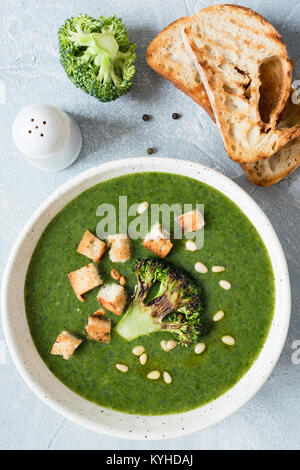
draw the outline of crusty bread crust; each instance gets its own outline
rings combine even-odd
[[[241,165],[249,182],[259,186],[270,186],[279,182],[295,170],[300,164],[300,137],[299,137],[290,141],[279,151],[267,159],[252,163],[247,163]],[[292,103],[291,97],[294,91],[295,90],[291,89],[291,94],[287,104],[282,114],[281,120],[279,124],[279,127],[291,126],[300,119],[300,105]]]
[[[239,163],[255,162],[261,159],[268,158],[283,147],[288,141],[300,136],[300,121],[291,128],[277,128],[278,118],[288,99],[291,83],[291,72],[292,66],[287,56],[286,48],[281,37],[269,22],[252,10],[234,5],[214,5],[202,10],[192,17],[186,26],[182,30],[182,37],[188,51],[193,59],[209,97],[214,114],[228,154],[231,159]],[[260,73],[261,65],[270,62],[270,68],[275,71],[274,76],[280,76],[281,82],[276,100],[265,100],[264,106],[270,102],[273,107],[269,114],[269,118],[267,122],[262,121],[259,108],[260,104],[260,89],[262,85]]]
[[[214,121],[214,116],[207,94],[199,76],[198,72],[192,61],[186,51],[181,36],[181,30],[189,22],[189,18],[181,18],[167,26],[156,38],[154,38],[148,47],[146,57],[147,62],[150,67],[163,77],[175,85],[179,89],[194,100],[198,104],[203,107]]]
[[[265,187],[273,185],[279,182],[295,170],[300,164],[300,138],[298,137],[290,142],[278,152],[269,158],[255,163],[241,165],[249,182],[258,186]]]
[[[261,160],[256,163],[245,163],[242,167],[249,182],[258,186],[266,187],[278,183],[295,170],[297,169],[300,164],[300,138],[297,137],[276,153],[266,160]]]

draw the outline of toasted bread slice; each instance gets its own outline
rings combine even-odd
[[[269,157],[280,150],[286,143],[300,135],[300,121],[291,127],[286,128],[277,126],[278,118],[288,99],[291,83],[291,73],[292,65],[287,56],[286,48],[281,37],[272,26],[261,16],[249,9],[234,5],[215,5],[202,10],[192,17],[182,30],[182,37],[187,50],[193,59],[209,97],[212,108],[228,154],[231,159],[239,163],[255,162]]]
[[[214,118],[213,112],[206,92],[196,67],[185,49],[181,35],[181,30],[189,23],[189,17],[187,18],[182,18],[172,23],[168,26],[152,41],[148,47],[146,57],[149,66],[159,74],[174,84],[179,89],[194,100],[198,104],[203,107],[213,120]]]
[[[279,151],[267,159],[261,160],[257,162],[244,164],[241,165],[245,173],[248,181],[259,186],[269,186],[275,184],[280,181],[297,168],[300,164],[300,137],[297,137],[289,142]],[[280,121],[278,127],[289,127],[300,121],[300,104],[293,104],[291,97],[294,91],[295,90],[291,89],[291,94]]]

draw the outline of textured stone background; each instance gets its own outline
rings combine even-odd
[[[247,183],[241,169],[226,156],[217,130],[201,108],[149,69],[145,61],[146,48],[151,39],[170,22],[215,2],[195,0],[64,0],[9,0],[0,2],[0,143],[0,276],[12,245],[20,230],[35,208],[58,186],[84,170],[105,161],[143,155],[148,146],[156,146],[159,155],[194,160],[214,168],[232,178],[253,197],[271,220],[284,248],[289,265],[293,295],[292,321],[287,341],[280,360],[268,381],[256,396],[236,414],[210,429],[189,437],[160,442],[127,441],[96,434],[75,425],[54,412],[37,399],[21,379],[5,347],[3,334],[0,325],[0,449],[7,449],[102,449],[283,449],[299,448],[300,426],[300,366],[292,363],[292,344],[300,338],[299,306],[300,302],[299,283],[300,266],[299,237],[300,170],[272,189],[259,189]],[[67,79],[58,61],[56,31],[66,18],[84,11],[93,16],[116,14],[122,17],[129,31],[131,40],[137,43],[137,72],[132,92],[114,103],[102,104],[78,90]],[[43,173],[28,166],[14,146],[11,136],[11,125],[14,117],[20,108],[34,102],[49,102],[72,114],[81,127],[84,143],[81,155],[74,165],[61,173]],[[268,18],[278,29],[286,40],[290,56],[295,60],[294,78],[300,79],[299,43],[300,39],[300,3],[296,0],[259,0],[242,2]],[[153,120],[145,124],[140,118],[144,112],[152,114]],[[173,121],[170,116],[174,111],[184,114],[180,121]]]

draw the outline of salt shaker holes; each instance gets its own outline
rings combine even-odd
[[[28,163],[39,169],[56,171],[61,170],[72,164],[79,154],[81,148],[82,140],[80,130],[78,126],[71,116],[54,106],[46,104],[34,104],[21,109],[14,120],[12,132],[14,141],[17,147],[23,154]],[[69,132],[66,132],[67,128]]]

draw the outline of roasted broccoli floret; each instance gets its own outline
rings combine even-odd
[[[179,343],[186,346],[199,341],[203,330],[203,297],[202,290],[196,281],[183,272],[161,260],[150,258],[136,261],[134,270],[137,278],[137,285],[133,300],[123,317],[116,326],[115,329],[120,336],[126,340],[130,341],[140,336],[159,331],[167,331],[173,334]]]
[[[127,32],[122,21],[114,16],[106,18],[101,16],[98,20],[85,14],[68,19],[60,28],[58,33],[59,43],[60,61],[69,79],[79,88],[103,102],[112,101],[125,94],[130,90],[135,72],[134,64],[136,56],[135,51],[136,45],[129,42]]]

